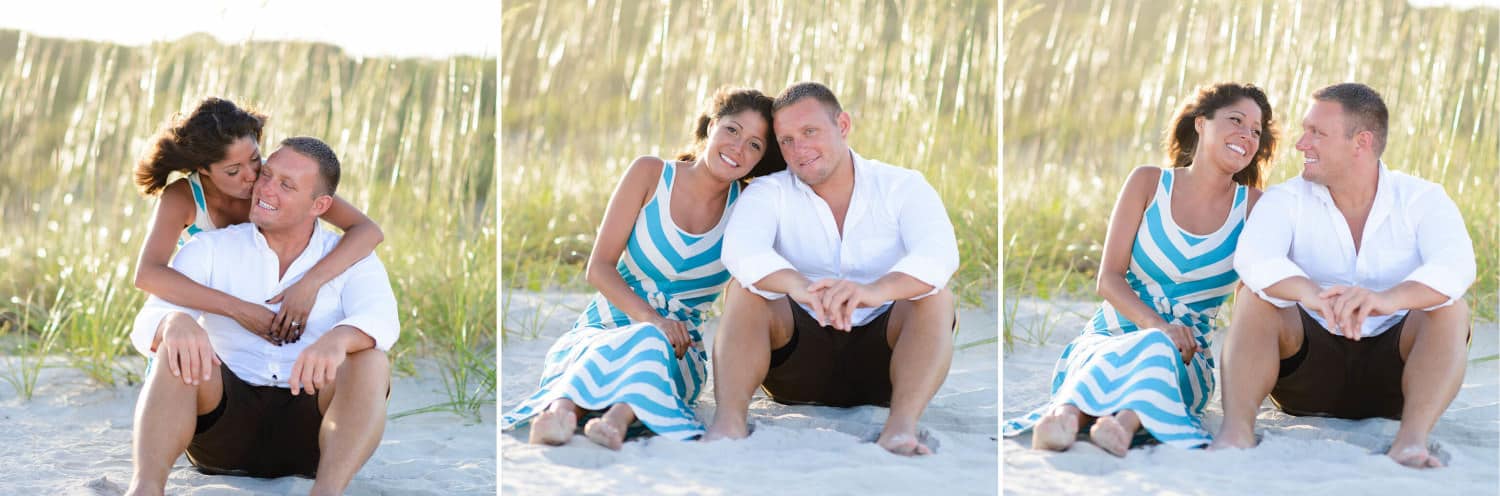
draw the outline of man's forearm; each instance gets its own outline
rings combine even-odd
[[[801,273],[791,269],[781,269],[757,281],[753,282],[753,286],[759,290],[790,295],[801,290],[804,290],[813,283]]]
[[[925,295],[933,291],[934,286],[902,272],[891,272],[873,282],[869,285],[880,299],[887,301],[903,300]]]
[[[331,330],[319,340],[330,339],[339,344],[346,354],[350,354],[374,348],[376,343],[374,339],[362,331],[354,327],[346,325],[340,325]]]
[[[1405,281],[1382,292],[1389,302],[1398,309],[1411,310],[1419,310],[1439,305],[1448,301],[1449,297],[1420,282],[1412,281]]]
[[[1264,293],[1275,298],[1297,302],[1301,302],[1315,297],[1321,292],[1321,288],[1308,278],[1301,276],[1294,276],[1283,279],[1265,288]]]

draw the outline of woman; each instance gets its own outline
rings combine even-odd
[[[1165,142],[1172,168],[1139,167],[1130,174],[1112,213],[1096,289],[1105,300],[1083,332],[1065,348],[1054,369],[1051,401],[1019,420],[1008,422],[1003,430],[1008,437],[1033,428],[1033,449],[1067,450],[1088,420],[1090,441],[1112,454],[1123,457],[1140,427],[1161,443],[1188,448],[1205,447],[1210,439],[1199,420],[1214,385],[1209,336],[1217,310],[1238,281],[1231,259],[1245,218],[1259,197],[1264,170],[1274,151],[1276,140],[1271,108],[1264,93],[1251,84],[1223,83],[1205,87],[1176,114]]]
[[[160,197],[137,263],[135,286],[175,304],[233,318],[242,326],[276,344],[295,341],[301,336],[303,323],[314,304],[319,287],[371,253],[384,238],[380,228],[356,208],[338,197],[322,218],[343,230],[345,235],[329,255],[316,263],[303,277],[263,302],[248,302],[199,284],[167,266],[177,246],[201,232],[249,221],[251,194],[262,160],[259,145],[265,116],[239,107],[229,100],[211,97],[204,100],[185,118],[178,118],[156,136],[148,153],[134,168],[135,183],[145,195]],[[174,173],[186,174],[179,180],[173,180]],[[274,313],[267,305],[281,305]]]
[[[611,449],[620,449],[629,428],[636,420],[658,435],[678,440],[696,439],[704,431],[690,407],[696,400],[706,378],[706,357],[699,328],[707,311],[730,276],[719,259],[724,223],[742,186],[740,182],[786,168],[771,136],[771,99],[756,90],[721,88],[697,120],[693,147],[672,161],[646,156],[635,159],[621,180],[607,207],[587,268],[587,280],[600,291],[574,324],[547,352],[539,390],[502,418],[502,429],[510,429],[531,420],[530,443],[558,445],[567,442],[576,431],[579,419],[587,412],[604,412],[584,425],[587,438]]]

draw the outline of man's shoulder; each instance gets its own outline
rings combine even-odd
[[[915,184],[929,184],[921,172],[911,168],[895,165],[875,159],[862,157],[864,169],[873,173],[869,174],[881,188],[887,190],[896,189]]]
[[[202,247],[231,245],[237,243],[253,242],[255,226],[249,222],[232,225],[218,229],[199,232],[195,235],[184,245],[183,249],[196,245]]]
[[[1300,196],[1310,191],[1310,187],[1314,184],[1298,175],[1280,183],[1267,187],[1264,191],[1265,196],[1274,193],[1279,195],[1288,194]]]
[[[772,193],[793,187],[795,178],[789,168],[766,175],[757,177],[751,180],[748,186],[743,190],[747,193],[754,191],[757,194],[765,194]]]
[[[1446,196],[1446,191],[1441,184],[1397,170],[1387,170],[1387,177],[1394,186],[1393,190],[1405,199],[1412,200],[1423,195],[1435,192]]]

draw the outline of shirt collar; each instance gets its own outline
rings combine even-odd
[[[314,246],[321,246],[322,239],[330,234],[325,230],[315,221],[312,227],[312,232],[309,241],[304,249],[294,260],[288,271],[290,273],[291,267],[297,265],[297,261],[305,257],[312,250]],[[251,231],[253,232],[256,248],[263,251],[270,252],[274,254],[274,250],[271,250],[265,237],[258,226],[252,226]]]
[[[1372,215],[1378,211],[1389,210],[1390,205],[1393,201],[1391,189],[1394,185],[1389,176],[1389,171],[1383,160],[1378,160],[1377,165],[1377,190],[1372,202]],[[1315,197],[1327,205],[1332,206],[1336,205],[1327,186],[1311,181],[1306,181]]]

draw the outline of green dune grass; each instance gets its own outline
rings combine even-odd
[[[942,197],[957,232],[962,264],[951,285],[967,304],[977,304],[997,286],[997,167],[998,10],[994,2],[894,2],[846,0],[818,3],[709,2],[643,2],[599,0],[584,8],[577,2],[512,2],[503,13],[501,70],[502,270],[507,289],[590,291],[581,275],[606,203],[626,166],[638,155],[672,155],[689,145],[691,120],[720,85],[749,86],[773,95],[797,80],[820,80],[831,87],[854,118],[850,145],[864,156],[921,171]],[[503,322],[501,336],[536,334],[525,322]]]
[[[398,369],[410,372],[415,356],[439,360],[452,402],[438,407],[470,415],[494,399],[496,297],[495,60],[465,57],[444,60],[357,58],[329,44],[265,42],[225,45],[203,35],[142,47],[38,37],[15,31],[0,31],[0,218],[0,332],[7,335],[0,344],[11,359],[39,367],[43,357],[58,354],[105,386],[138,381],[143,364],[115,358],[134,355],[127,338],[131,322],[145,295],[132,286],[133,267],[155,203],[137,193],[129,172],[155,132],[176,112],[189,110],[205,96],[222,96],[270,115],[263,146],[268,154],[283,137],[306,134],[324,139],[339,153],[344,169],[339,193],[381,224],[387,238],[377,251],[387,267],[399,303],[403,334],[393,351]],[[35,375],[16,374],[17,391],[28,398],[35,388]]]
[[[1072,296],[1090,300],[1111,207],[1129,171],[1136,166],[1166,164],[1161,142],[1165,128],[1179,105],[1201,85],[1224,80],[1251,82],[1266,90],[1282,130],[1280,147],[1268,175],[1274,185],[1300,172],[1301,156],[1293,149],[1310,94],[1320,86],[1347,81],[1365,82],[1382,93],[1391,111],[1389,143],[1383,158],[1390,167],[1442,184],[1460,207],[1474,242],[1480,276],[1468,294],[1477,319],[1496,320],[1497,226],[1497,179],[1500,175],[1500,66],[1500,10],[1414,9],[1397,0],[1368,2],[1222,1],[1173,2],[1100,0],[1055,2],[1007,1],[1003,15],[1006,57],[1001,92],[1004,103],[1004,284],[1007,298]],[[1008,325],[1003,336],[1008,347],[1016,339]]]

